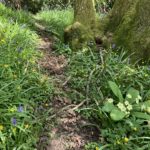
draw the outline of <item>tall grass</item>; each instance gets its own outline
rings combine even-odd
[[[42,124],[46,116],[46,112],[43,110],[46,102],[52,94],[52,85],[50,79],[42,74],[39,69],[36,62],[39,57],[40,57],[40,53],[36,49],[38,41],[38,36],[25,25],[30,22],[30,18],[22,11],[14,12],[0,4],[0,60],[0,123],[0,149],[4,150],[15,149],[19,150],[24,149],[28,150],[36,148],[36,143],[38,140],[39,133],[42,127]],[[24,20],[23,16],[26,17]]]
[[[71,9],[61,10],[57,10],[58,9],[54,10],[48,10],[42,11],[37,14],[35,18],[41,23],[43,23],[44,26],[46,26],[47,30],[52,33],[56,35],[62,40],[63,40],[64,29],[69,25],[72,24],[73,20],[73,10]]]

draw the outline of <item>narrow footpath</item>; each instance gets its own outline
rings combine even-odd
[[[57,56],[59,55],[54,54],[53,47],[52,49],[53,40],[45,30],[45,29],[42,25],[38,24],[36,24],[40,38],[39,50],[44,54],[44,57],[39,61],[39,65],[45,70],[46,74],[52,78],[54,82],[55,92],[53,99],[50,105],[48,106],[52,108],[53,112],[52,116],[49,117],[48,120],[52,125],[50,131],[47,147],[43,148],[40,148],[40,150],[44,150],[42,149],[49,150],[83,150],[85,145],[89,142],[93,141],[95,136],[94,133],[95,133],[95,129],[87,128],[88,122],[79,115],[76,111],[82,104],[82,103],[77,105],[73,104],[70,99],[66,98],[63,93],[65,93],[66,88],[68,88],[67,85],[67,77],[64,75],[65,69],[67,65],[68,60],[62,55]]]

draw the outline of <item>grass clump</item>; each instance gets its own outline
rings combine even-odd
[[[8,22],[13,23],[17,22],[18,23],[21,25],[21,24],[25,26],[25,25],[29,27],[33,27],[34,21],[34,20],[31,14],[27,12],[20,10],[18,10],[14,11],[10,8],[5,7],[4,5],[0,3],[0,17],[7,20]]]
[[[98,128],[100,132],[100,136],[104,137],[104,141],[99,141],[98,144],[103,145],[109,144],[108,147],[113,150],[126,149],[131,147],[134,149],[141,147],[145,147],[145,143],[149,143],[150,138],[149,131],[148,122],[150,118],[149,110],[150,106],[149,101],[150,95],[149,91],[150,79],[149,74],[149,70],[148,66],[135,66],[129,63],[129,58],[126,58],[125,53],[121,53],[121,54],[111,51],[106,54],[104,58],[100,57],[103,55],[95,53],[87,53],[79,52],[83,54],[73,56],[77,59],[72,59],[68,74],[72,77],[69,83],[71,87],[77,91],[77,95],[73,95],[75,101],[83,100],[87,99],[87,105],[79,110],[85,116],[91,120],[94,125]],[[140,100],[136,102],[129,102],[132,109],[127,116],[123,110],[118,110],[119,104],[122,104],[127,101],[125,98],[129,90],[134,88],[133,93],[132,100],[137,92],[136,98],[140,97]],[[109,100],[112,100],[111,107],[108,103]],[[142,106],[146,105],[148,106],[142,110]],[[118,98],[122,97],[122,101],[118,100],[117,97],[118,95]],[[112,86],[107,83],[113,83]],[[122,96],[119,95],[118,93],[122,93]],[[138,111],[136,107],[139,107]],[[146,148],[149,148],[148,144]]]
[[[51,33],[58,37],[59,39],[63,40],[64,33],[64,29],[69,25],[72,24],[73,20],[73,10],[69,9],[63,10],[59,10],[55,9],[57,10],[48,10],[42,11],[37,14],[35,18],[40,22],[43,23],[44,26],[46,26],[47,30]]]
[[[28,28],[22,25],[27,23],[29,20],[22,20],[16,19],[16,13],[20,13],[22,17],[22,12],[14,12],[0,4],[0,12],[2,15],[0,18],[0,54],[1,58],[0,61],[0,114],[0,149],[32,149],[36,148],[36,144],[38,140],[39,134],[42,128],[47,113],[44,110],[45,104],[52,94],[53,88],[50,79],[46,76],[42,75],[36,63],[37,59],[41,57],[39,53],[36,49],[38,41],[38,36],[32,31]],[[10,18],[15,18],[15,22],[11,22]],[[7,14],[3,14],[4,10]]]

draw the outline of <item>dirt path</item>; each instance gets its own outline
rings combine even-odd
[[[88,123],[85,119],[82,118],[79,114],[75,112],[75,109],[79,107],[76,105],[72,104],[71,100],[67,98],[60,94],[58,93],[63,93],[65,92],[64,88],[65,84],[64,84],[67,79],[64,74],[65,69],[67,66],[67,60],[63,55],[57,56],[53,53],[52,46],[52,40],[47,33],[44,32],[44,27],[38,25],[39,33],[41,40],[39,47],[39,49],[43,52],[44,56],[43,59],[39,61],[39,63],[54,80],[54,84],[56,89],[56,93],[54,97],[50,107],[53,108],[53,112],[54,112],[52,116],[50,116],[49,120],[53,122],[52,125],[55,121],[55,126],[52,127],[50,134],[50,139],[47,147],[42,149],[40,148],[42,150],[44,149],[49,150],[83,150],[85,144],[93,140],[94,140],[95,135],[94,134],[95,129],[89,128],[86,127]]]

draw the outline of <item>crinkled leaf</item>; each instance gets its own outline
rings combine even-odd
[[[117,109],[113,109],[110,114],[111,119],[115,121],[119,121],[123,119],[126,115],[125,113],[116,108]]]
[[[103,108],[102,106],[102,110],[106,112],[110,112],[115,108],[114,104],[109,102],[105,102]]]
[[[136,100],[140,94],[139,95],[139,91],[133,88],[130,88],[127,93],[126,96],[126,100],[127,100],[131,103],[137,102],[136,101]],[[128,98],[128,95],[131,95],[131,98]]]
[[[150,107],[150,100],[148,100],[142,103],[147,107]]]
[[[112,91],[115,95],[116,96],[119,98],[120,102],[123,102],[123,97],[121,92],[118,86],[115,82],[109,81],[108,82],[108,83]]]

